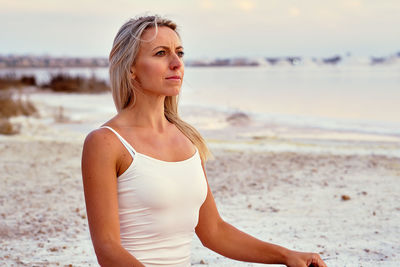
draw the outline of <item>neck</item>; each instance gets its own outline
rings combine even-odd
[[[139,93],[136,95],[137,99],[135,105],[124,110],[120,112],[121,115],[127,118],[127,123],[130,126],[145,128],[150,128],[158,132],[164,132],[169,124],[170,124],[166,118],[164,114],[164,106],[165,96],[155,96],[143,95]]]

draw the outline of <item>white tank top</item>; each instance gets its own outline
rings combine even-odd
[[[112,128],[104,126],[116,135],[132,156],[133,160],[127,170],[118,177],[118,201],[121,245],[147,267],[160,266],[190,266],[191,244],[195,228],[198,222],[199,210],[207,195],[207,185],[201,164],[201,160],[197,148],[194,155],[186,160],[175,162],[170,162],[159,160],[135,151],[131,145]]]

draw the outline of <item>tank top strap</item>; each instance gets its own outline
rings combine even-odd
[[[108,129],[114,133],[125,147],[131,155],[133,159],[136,153],[135,149],[116,131],[112,128],[108,126],[103,126],[99,128],[104,128]]]

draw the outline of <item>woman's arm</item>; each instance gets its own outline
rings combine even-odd
[[[312,253],[305,253],[293,251],[280,246],[259,240],[239,230],[222,220],[219,214],[212,194],[208,185],[208,193],[205,201],[200,209],[199,220],[198,224],[196,228],[196,233],[204,246],[220,254],[233,259],[242,261],[251,262],[275,264],[284,264],[291,267],[304,267],[312,265],[317,266],[326,267],[325,263],[321,260],[318,254]]]
[[[118,211],[117,184],[116,170],[118,155],[119,144],[115,142],[115,138],[107,131],[99,129],[89,134],[84,143],[82,158],[82,174],[88,220],[92,240],[98,261],[101,266],[144,266],[120,245],[120,235]]]

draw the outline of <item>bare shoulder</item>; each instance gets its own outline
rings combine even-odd
[[[85,187],[93,188],[94,186],[98,186],[98,183],[107,183],[114,180],[109,177],[116,177],[116,170],[118,165],[120,152],[116,139],[111,131],[107,129],[100,128],[92,131],[86,138],[83,146],[81,166],[83,180]]]
[[[100,158],[114,159],[114,162],[117,158],[120,150],[120,145],[114,133],[107,129],[103,128],[99,128],[89,133],[85,139],[83,149],[83,157],[94,157],[98,158],[99,154],[103,156]]]

